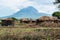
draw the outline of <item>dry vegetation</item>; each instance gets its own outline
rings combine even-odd
[[[0,28],[0,40],[60,40],[60,29],[58,28]]]
[[[27,20],[29,19],[25,20],[27,19],[22,20],[18,21],[20,20],[16,21],[14,21],[6,19],[5,19],[1,22],[2,26],[0,26],[0,40],[60,40],[60,18],[59,20],[54,17],[47,17],[45,16],[36,20]]]

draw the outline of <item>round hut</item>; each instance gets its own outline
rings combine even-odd
[[[36,20],[37,23],[46,22],[53,22],[57,21],[57,17],[47,16],[43,16],[41,17]]]
[[[14,24],[14,22],[12,18],[5,18],[7,19],[2,19],[2,26],[13,26]]]
[[[53,26],[51,27],[57,26],[58,18],[57,17],[47,16],[42,16],[44,17],[40,17],[37,21],[37,24],[41,25],[39,26],[44,26],[48,27]]]
[[[21,20],[20,18],[20,23],[29,23],[31,21],[27,18],[22,18]]]
[[[42,21],[50,20],[50,17],[46,16],[42,16],[44,17],[40,17],[39,20]]]

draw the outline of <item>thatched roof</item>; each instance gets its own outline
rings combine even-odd
[[[1,19],[4,20],[14,20],[11,18],[7,18],[5,19]]]
[[[59,21],[60,23],[60,19],[56,19]]]
[[[51,16],[50,19],[51,20],[57,20],[59,18]]]
[[[29,21],[29,19],[27,18],[23,18],[19,20],[25,21]]]
[[[52,17],[47,16],[43,16],[38,19],[39,20],[44,20],[42,21],[47,20],[57,20],[57,17],[54,17],[50,16]]]

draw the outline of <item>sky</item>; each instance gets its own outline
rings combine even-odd
[[[7,16],[11,15],[19,11],[20,10],[29,6],[31,6],[37,9],[39,13],[40,12],[48,14],[52,14],[53,12],[58,10],[56,5],[55,5],[52,3],[56,0],[0,0],[0,17]]]

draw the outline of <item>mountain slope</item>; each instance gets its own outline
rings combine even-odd
[[[16,13],[12,15],[6,17],[11,17],[22,18],[37,18],[41,16],[51,16],[49,14],[41,13],[40,13],[34,8],[30,6],[29,7],[21,9],[21,10]]]

